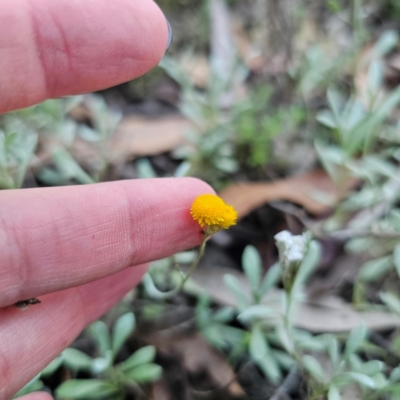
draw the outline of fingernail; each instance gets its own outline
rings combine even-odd
[[[173,39],[173,35],[171,26],[167,18],[166,19],[166,20],[168,28],[168,39],[167,43],[166,52],[167,52],[171,45]]]

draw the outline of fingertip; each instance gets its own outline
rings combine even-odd
[[[202,194],[208,193],[215,194],[215,191],[209,184],[202,180],[198,178],[192,177],[185,177],[183,178],[175,178],[178,179],[182,179],[182,181],[187,186],[189,190],[194,190],[194,192],[193,193],[197,195]]]
[[[59,97],[104,89],[136,78],[144,74],[156,66],[165,54],[168,41],[168,26],[165,16],[155,2],[151,0],[134,1],[128,0],[115,0],[111,2],[104,0],[89,1],[83,6],[81,1],[60,0],[56,2],[48,0],[41,0],[42,10],[38,7],[33,8],[33,18],[42,67],[46,75],[47,97]],[[47,15],[48,21],[43,17]]]
[[[0,6],[0,88],[3,95],[0,99],[0,112],[26,107],[53,97],[59,97],[101,90],[139,77],[157,65],[164,55],[168,45],[169,31],[165,16],[153,0],[88,0],[84,2],[80,0],[38,0],[34,2],[23,0],[2,0]]]

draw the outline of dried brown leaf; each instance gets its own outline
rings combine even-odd
[[[168,386],[164,379],[161,379],[153,384],[152,387],[152,391],[150,400],[173,400],[174,398],[170,392],[169,394]]]
[[[180,59],[179,64],[185,74],[188,78],[192,85],[198,88],[204,89],[207,87],[210,77],[210,66],[208,58],[205,55],[199,54],[184,53]]]
[[[185,134],[192,126],[190,122],[185,118],[181,116],[171,116],[155,119],[150,119],[141,117],[131,116],[123,119],[118,128],[116,134],[111,138],[110,149],[112,160],[122,162],[138,156],[147,156],[154,155],[169,151],[173,149],[184,142],[185,138]]]
[[[225,356],[213,348],[198,334],[177,338],[173,341],[167,343],[163,342],[159,343],[158,350],[162,353],[170,355],[177,355],[181,361],[185,370],[192,374],[208,374],[212,385],[211,391],[217,391],[222,390],[229,394],[231,398],[243,398],[245,393],[236,379],[236,375],[227,361]]]
[[[338,194],[334,184],[330,177],[322,170],[312,171],[312,172],[287,179],[273,182],[248,182],[235,184],[228,187],[219,194],[225,202],[235,207],[238,212],[239,218],[243,217],[262,205],[273,201],[284,200],[292,202],[300,205],[309,212],[313,214],[324,214],[330,211],[331,207],[338,199]],[[325,200],[324,204],[321,199]]]

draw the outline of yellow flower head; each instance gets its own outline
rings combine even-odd
[[[194,220],[198,222],[201,227],[207,226],[211,227],[214,232],[219,230],[222,228],[227,229],[231,226],[236,224],[237,214],[236,210],[232,206],[228,205],[218,196],[211,194],[202,194],[197,197],[192,204],[190,212]]]

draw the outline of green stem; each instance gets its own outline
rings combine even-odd
[[[146,274],[143,279],[143,283],[150,294],[155,298],[161,300],[165,300],[169,299],[173,297],[181,291],[193,272],[197,267],[200,260],[204,253],[206,242],[212,234],[205,233],[199,248],[197,255],[195,259],[190,266],[186,274],[182,277],[181,281],[178,286],[171,290],[166,292],[161,291],[155,286],[154,282],[149,273]]]

